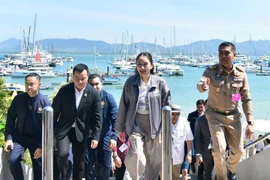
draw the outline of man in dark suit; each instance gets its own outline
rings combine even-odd
[[[210,132],[207,119],[206,119],[205,115],[204,115],[197,118],[195,126],[195,134],[194,136],[195,146],[196,160],[199,165],[204,164],[204,172],[205,170],[204,179],[207,180],[211,180],[212,178],[212,173],[214,166],[214,160],[212,154],[212,145]]]
[[[205,110],[205,103],[203,99],[198,99],[196,103],[196,111],[189,113],[187,121],[188,120],[190,123],[191,130],[194,136],[194,134],[196,120],[198,117],[203,115]],[[196,158],[194,152],[194,143],[193,141],[192,154],[192,161],[190,165],[193,172],[195,172],[195,166]],[[203,174],[204,168],[203,163],[198,169],[198,178],[199,180],[203,180],[202,176]]]
[[[68,160],[70,143],[72,143],[73,163],[73,180],[81,180],[83,177],[84,171],[85,153],[87,141],[91,137],[91,148],[94,149],[97,147],[100,136],[100,134],[102,123],[102,111],[100,98],[97,90],[88,84],[88,67],[84,64],[77,64],[73,69],[73,82],[62,87],[54,98],[52,106],[54,110],[55,132],[57,151],[58,149],[57,162],[61,175],[61,180],[66,180],[67,178]]]
[[[117,137],[118,137],[118,133],[115,128],[118,109],[117,105],[113,96],[109,93],[102,89],[102,80],[100,75],[96,74],[91,74],[89,77],[89,84],[98,90],[100,94],[101,103],[102,107],[103,123],[99,143],[96,149],[91,149],[88,145],[87,147],[85,157],[85,180],[92,180],[94,175],[91,171],[93,166],[97,162],[102,166],[95,166],[99,176],[95,178],[102,180],[108,180],[110,176],[110,170],[112,149],[116,147]]]
[[[38,180],[42,179],[42,163],[41,159],[42,153],[42,111],[45,106],[50,106],[49,100],[38,91],[41,84],[40,81],[40,76],[36,73],[29,73],[25,78],[25,86],[26,92],[18,95],[14,98],[8,111],[6,123],[5,134],[5,140],[4,151],[10,152],[9,163],[12,176],[16,180],[20,180],[24,179],[21,163],[25,150],[28,149],[30,153],[33,166],[34,174],[34,180]]]

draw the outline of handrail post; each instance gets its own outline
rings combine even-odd
[[[42,180],[52,180],[53,178],[53,144],[54,140],[53,135],[53,108],[49,106],[45,106],[47,107],[44,107],[42,117]]]
[[[250,148],[248,148],[250,147],[246,148],[246,159],[249,158],[249,154]]]
[[[162,176],[162,180],[172,180],[172,131],[171,114],[171,110],[170,106],[164,106],[162,110]]]

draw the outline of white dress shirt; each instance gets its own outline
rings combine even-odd
[[[80,102],[84,92],[86,86],[79,92],[75,86],[74,84],[75,94],[76,108],[77,109],[78,109]],[[75,121],[72,126],[73,127],[75,127]]]
[[[179,117],[179,119],[176,124],[172,125],[172,151],[173,165],[182,164],[184,159],[184,144],[186,140],[192,140],[194,139],[193,136],[190,126],[189,122],[186,119],[186,118]]]
[[[140,114],[149,114],[149,110],[148,97],[148,92],[150,88],[151,76],[150,77],[150,78],[147,83],[144,83],[141,78],[141,83],[139,87],[138,107],[137,112]]]

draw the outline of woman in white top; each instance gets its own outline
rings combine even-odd
[[[133,180],[141,179],[150,180],[154,180],[158,179],[159,174],[162,162],[161,155],[161,142],[160,138],[161,128],[162,110],[163,106],[171,105],[170,91],[165,82],[161,77],[154,75],[154,66],[151,54],[147,52],[143,52],[138,55],[136,59],[136,64],[135,75],[128,78],[125,84],[119,106],[118,115],[116,123],[116,129],[119,131],[118,136],[121,141],[125,142],[124,130],[126,129],[127,134],[129,135],[130,145],[125,161],[126,168],[130,174]]]

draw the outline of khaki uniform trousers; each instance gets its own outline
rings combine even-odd
[[[161,153],[162,147],[161,143],[158,135],[155,139],[151,139],[151,131],[149,119],[149,115],[143,115],[137,113],[135,123],[132,132],[129,137],[130,145],[129,149],[126,156],[125,162],[126,168],[130,175],[133,180],[142,180],[140,179],[149,180],[157,180],[158,178],[162,163]]]
[[[180,178],[180,173],[182,164],[178,164],[176,165],[172,165],[172,180],[179,180]],[[160,171],[160,177],[162,177],[162,171]]]
[[[207,120],[208,118],[209,127],[213,144],[212,154],[214,158],[215,169],[218,180],[227,180],[227,168],[233,173],[235,172],[238,164],[243,153],[243,140],[241,122],[241,117],[242,117],[240,112],[235,112],[234,114],[228,115],[221,114],[217,112],[213,111],[209,109],[206,109],[205,113]],[[227,160],[227,162],[225,157],[226,151],[226,138],[231,151],[231,152]]]

